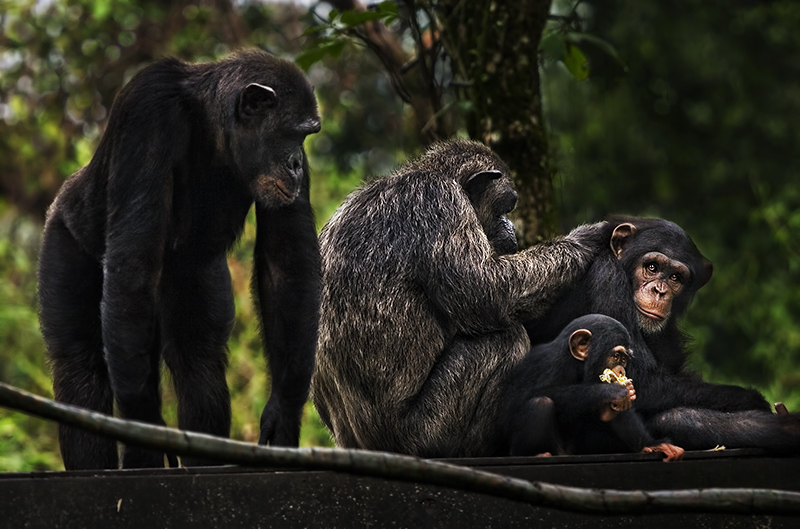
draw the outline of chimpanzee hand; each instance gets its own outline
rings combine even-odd
[[[663,443],[653,446],[644,447],[641,452],[645,453],[662,452],[664,455],[664,461],[676,461],[681,460],[684,454],[684,449],[675,445],[668,443]]]
[[[634,401],[636,398],[636,392],[633,383],[629,380],[626,385],[627,388],[630,401]]]
[[[600,421],[607,422],[613,420],[618,414],[631,408],[631,397],[629,387],[616,384],[607,384],[608,398],[603,401],[600,410]]]
[[[272,397],[269,400],[261,416],[259,444],[263,445],[297,447],[299,443],[300,420],[302,409],[296,411],[288,408],[280,403],[278,399]]]
[[[604,221],[593,224],[582,225],[572,229],[565,239],[575,241],[588,249],[592,255],[596,255],[603,250],[608,249],[610,245],[611,230],[608,222]]]

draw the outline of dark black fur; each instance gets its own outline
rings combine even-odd
[[[312,384],[313,398],[324,424],[332,431],[338,446],[385,450],[431,457],[489,455],[495,443],[499,395],[506,373],[530,348],[520,317],[542,314],[562,289],[579,280],[595,252],[605,243],[598,226],[578,228],[566,237],[517,253],[513,229],[506,216],[517,202],[507,166],[485,146],[473,142],[455,141],[434,145],[424,156],[403,166],[387,177],[377,179],[350,195],[322,231],[323,290],[317,367]]]
[[[568,324],[553,341],[535,347],[510,373],[503,397],[503,412],[499,426],[505,441],[500,453],[506,455],[534,455],[546,452],[554,454],[579,454],[637,452],[665,441],[655,441],[647,431],[641,419],[633,409],[619,412],[612,420],[604,422],[600,419],[602,408],[619,399],[626,399],[628,390],[625,386],[601,382],[599,378],[606,368],[615,347],[622,346],[631,351],[631,336],[623,325],[611,317],[593,314],[578,318]],[[586,329],[592,333],[588,354],[585,361],[578,360],[570,353],[569,337],[578,329]],[[632,356],[628,367],[637,360]]]
[[[258,224],[252,289],[259,302],[263,335],[272,373],[272,394],[262,416],[261,443],[297,445],[301,407],[306,399],[314,359],[319,299],[319,251],[309,199],[308,169],[301,143],[306,135],[320,130],[313,90],[301,72],[291,64],[262,52],[248,51],[216,63],[192,65],[172,59],[161,60],[138,73],[117,97],[104,135],[91,162],[73,175],[64,185],[48,213],[39,263],[40,320],[51,362],[56,400],[111,414],[115,399],[121,416],[163,425],[160,409],[159,366],[162,356],[171,372],[179,403],[179,427],[227,437],[230,426],[230,401],[225,379],[228,340],[235,310],[225,254],[239,237],[248,211],[255,201]],[[62,426],[59,441],[67,469],[118,467],[116,442]],[[163,466],[163,455],[128,446],[122,461],[125,467]]]
[[[644,418],[649,429],[657,437],[669,437],[677,444],[687,449],[707,449],[719,444],[729,447],[761,447],[780,452],[796,451],[800,446],[800,426],[796,415],[780,416],[770,414],[770,406],[757,391],[736,386],[705,383],[685,366],[687,355],[684,338],[678,327],[679,318],[686,310],[696,291],[710,279],[711,268],[686,233],[678,226],[665,220],[627,217],[613,217],[606,226],[608,239],[618,224],[631,223],[638,229],[625,247],[620,260],[610,249],[599,254],[581,283],[556,303],[550,314],[526,324],[532,343],[543,343],[553,338],[561,327],[580,315],[591,313],[605,314],[618,320],[631,331],[636,359],[629,376],[635,380],[637,392],[636,409]],[[633,270],[639,257],[650,251],[658,251],[687,265],[691,272],[684,289],[675,299],[671,316],[665,328],[657,333],[642,333],[633,298]]]

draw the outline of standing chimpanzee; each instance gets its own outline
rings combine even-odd
[[[512,455],[617,453],[622,452],[664,452],[667,461],[681,459],[683,449],[663,441],[654,441],[631,405],[636,396],[632,381],[626,378],[626,366],[633,356],[630,334],[621,323],[608,316],[593,314],[578,318],[567,325],[554,341],[534,347],[510,373],[502,398],[500,429],[507,443],[504,453]],[[604,376],[614,383],[601,382]]]
[[[435,144],[423,156],[351,194],[322,231],[320,239],[323,270],[323,285],[317,366],[312,383],[312,396],[323,421],[332,432],[338,446],[385,450],[428,457],[489,455],[499,437],[496,427],[502,384],[509,369],[529,351],[529,340],[519,319],[542,314],[562,290],[580,279],[595,254],[608,244],[600,225],[578,228],[567,236],[517,253],[514,229],[506,216],[515,206],[517,198],[506,165],[485,146],[468,140]]]
[[[108,126],[92,160],[65,183],[48,213],[39,263],[40,320],[53,372],[55,397],[59,401],[111,414],[115,400],[122,417],[164,425],[160,410],[159,365],[162,357],[170,370],[178,398],[179,427],[221,436],[230,435],[230,400],[225,378],[228,339],[235,315],[226,254],[241,233],[248,210],[256,203],[257,232],[252,292],[259,300],[262,331],[272,376],[272,394],[262,414],[260,444],[297,445],[300,414],[307,395],[314,360],[319,302],[319,251],[309,199],[309,181],[303,139],[321,128],[312,88],[300,70],[288,62],[259,51],[245,51],[216,63],[190,65],[170,58],[141,70],[120,93],[111,111]],[[59,439],[66,469],[118,467],[116,442],[62,425]],[[124,467],[164,467],[164,455],[128,445],[121,460]],[[186,459],[185,464],[203,463]]]
[[[548,314],[525,324],[533,344],[550,341],[571,319],[587,313],[606,314],[620,321],[631,333],[637,359],[630,370],[639,387],[636,408],[655,437],[668,437],[685,449],[705,449],[719,444],[729,447],[757,447],[785,453],[800,450],[800,415],[772,415],[769,405],[757,391],[736,386],[707,383],[685,368],[686,357],[685,338],[678,328],[678,319],[686,310],[693,296],[711,277],[712,267],[681,228],[670,222],[659,219],[624,217],[612,217],[606,226],[611,247],[598,256],[582,281],[559,300]]]

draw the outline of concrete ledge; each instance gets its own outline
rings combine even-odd
[[[797,517],[711,514],[680,514],[633,516],[603,516],[576,514],[439,487],[376,479],[333,472],[292,469],[262,469],[224,466],[186,469],[11,473],[0,474],[0,527],[85,528],[134,528],[153,529],[161,527],[264,528],[322,527],[335,528],[386,527],[453,527],[461,529],[472,527],[569,527],[588,528],[607,527],[688,528],[693,527],[724,528],[798,528],[800,521]],[[656,454],[534,458],[496,458],[447,460],[451,462],[524,479],[584,487],[637,490],[727,487],[769,488],[800,491],[800,458],[773,458],[751,449],[716,452],[691,452],[679,463],[662,463]]]

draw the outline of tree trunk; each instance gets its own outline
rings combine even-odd
[[[469,86],[465,97],[473,105],[467,125],[469,136],[483,142],[495,151],[511,168],[519,200],[514,220],[520,247],[524,248],[555,234],[556,226],[552,187],[553,167],[550,160],[542,113],[538,64],[538,49],[552,0],[522,0],[518,2],[498,2],[494,0],[442,0],[437,7],[442,29],[441,37],[453,63],[453,69]]]

